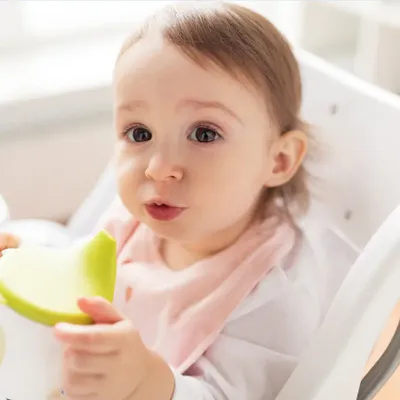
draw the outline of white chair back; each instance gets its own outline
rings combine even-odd
[[[392,354],[386,354],[387,363],[380,363],[374,372],[376,380],[375,385],[371,378],[359,393],[360,384],[370,354],[400,297],[400,206],[400,187],[397,183],[400,170],[398,151],[400,143],[398,132],[400,125],[400,98],[372,86],[308,54],[299,52],[305,90],[304,114],[306,119],[316,126],[317,138],[323,139],[331,153],[324,169],[327,191],[324,197],[325,207],[331,215],[334,223],[346,237],[361,248],[367,245],[347,276],[321,328],[293,374],[276,400],[361,400],[371,399],[377,386],[392,373],[399,360],[398,349],[394,346],[389,347]]]

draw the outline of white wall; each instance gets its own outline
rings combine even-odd
[[[26,134],[17,134],[15,138],[0,137],[0,192],[5,198],[9,206],[12,218],[36,217],[63,220],[67,219],[70,215],[79,205],[93,186],[107,163],[112,152],[113,129],[111,118],[92,118],[85,121],[71,121],[68,125],[62,124],[49,126],[45,128],[30,131],[28,125]]]

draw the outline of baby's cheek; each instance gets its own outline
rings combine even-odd
[[[141,182],[145,177],[146,165],[142,163],[133,156],[122,156],[116,161],[115,165],[116,175],[120,185],[130,185],[131,190]]]
[[[138,186],[137,177],[134,172],[125,168],[121,168],[116,171],[118,191],[120,196],[125,204],[131,206],[131,204],[135,199],[135,193],[137,193]]]

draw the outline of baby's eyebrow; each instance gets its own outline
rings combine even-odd
[[[121,103],[116,105],[118,110],[120,110],[132,112],[139,108],[146,108],[148,104],[143,101],[139,100],[135,100],[128,103]]]
[[[186,99],[181,101],[180,101],[177,107],[177,110],[189,107],[197,109],[210,108],[218,109],[229,115],[233,118],[237,120],[243,126],[243,122],[237,114],[228,107],[222,103],[218,101],[209,101],[194,99]],[[146,102],[139,100],[135,100],[128,103],[117,104],[117,110],[124,111],[133,112],[140,108],[146,108],[149,106]]]
[[[220,110],[228,114],[235,119],[240,123],[243,125],[242,121],[235,112],[222,103],[218,101],[208,101],[193,99],[185,99],[179,103],[177,108],[179,109],[181,108],[190,107],[198,109],[207,108],[215,108]]]

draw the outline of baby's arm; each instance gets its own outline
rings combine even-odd
[[[297,364],[299,355],[308,344],[319,323],[320,317],[320,307],[314,296],[300,283],[291,283],[285,288],[276,281],[283,277],[283,272],[277,269],[273,274],[282,276],[268,276],[257,290],[231,319],[216,341],[189,371],[183,375],[175,373],[176,387],[173,400],[274,400]],[[278,283],[280,294],[274,285]]]

